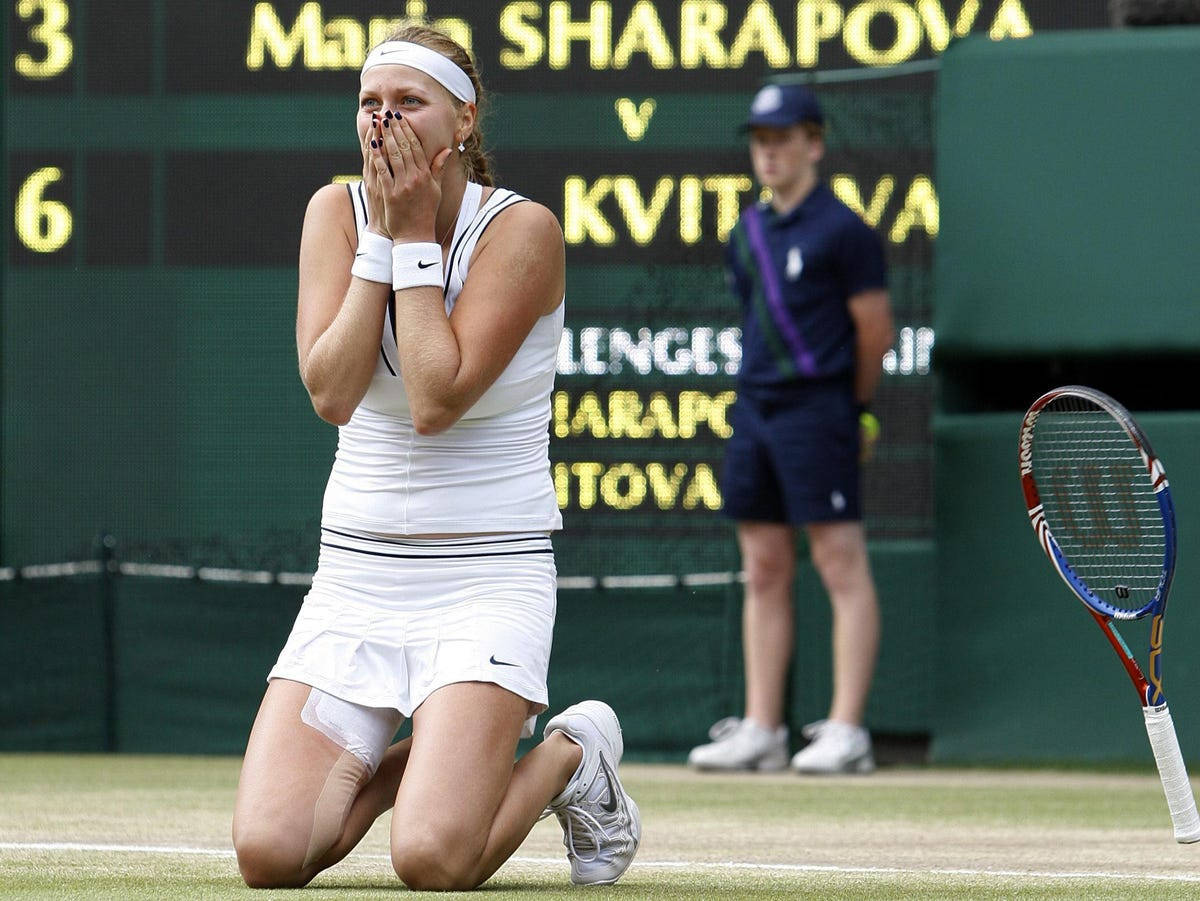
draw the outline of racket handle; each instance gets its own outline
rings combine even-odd
[[[1169,810],[1174,826],[1175,840],[1180,843],[1191,843],[1200,840],[1200,819],[1172,720],[1168,707],[1164,704],[1159,706],[1147,706],[1143,708],[1147,731],[1166,796]]]

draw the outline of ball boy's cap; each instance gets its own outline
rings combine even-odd
[[[819,125],[823,124],[823,115],[817,98],[809,88],[800,84],[769,84],[759,90],[752,101],[749,117],[742,127],[743,131],[758,127],[784,128],[804,122],[811,122]]]

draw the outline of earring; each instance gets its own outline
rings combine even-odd
[[[457,148],[460,153],[464,151],[465,147],[464,143],[460,141],[458,144],[458,148]]]

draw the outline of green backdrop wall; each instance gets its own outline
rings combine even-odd
[[[1044,558],[1029,526],[1017,480],[1017,429],[1026,406],[1051,386],[1080,382],[1105,390],[1131,408],[1164,462],[1176,501],[1181,550],[1165,638],[1165,683],[1185,757],[1200,755],[1200,670],[1194,650],[1200,637],[1198,550],[1200,546],[1200,408],[1192,386],[1200,355],[1200,262],[1194,250],[1200,222],[1200,116],[1196,115],[1195,85],[1200,82],[1200,28],[1055,33],[1004,45],[967,38],[944,53],[938,93],[938,173],[943,219],[935,263],[938,399],[935,425],[938,687],[932,749],[934,760],[1151,760],[1135,692],[1104,638]],[[1122,629],[1144,664],[1148,637],[1144,623]]]
[[[913,340],[884,379],[885,441],[880,466],[870,471],[872,548],[884,604],[885,640],[868,721],[879,735],[933,734],[933,756],[940,761],[1081,758],[1148,760],[1133,696],[1108,650],[1040,556],[1021,511],[1014,467],[1018,411],[1051,383],[1087,378],[1144,413],[1160,403],[1179,412],[1143,417],[1178,492],[1183,549],[1167,640],[1167,684],[1186,754],[1198,745],[1191,598],[1196,419],[1188,379],[1200,353],[1195,300],[1199,124],[1193,98],[1200,42],[1194,29],[1050,34],[999,42],[969,39],[950,45],[939,81],[937,191],[941,223],[917,217],[889,248],[899,318]],[[77,165],[69,199],[108,210],[105,175],[135,176],[155,201],[137,259],[116,266],[102,257],[108,221],[93,214],[86,236],[47,260],[11,254],[4,273],[0,398],[0,564],[20,566],[92,556],[96,533],[113,531],[120,560],[305,572],[313,565],[321,489],[335,433],[315,420],[293,370],[294,244],[277,236],[264,269],[228,256],[259,234],[215,206],[204,215],[239,227],[190,242],[168,214],[182,196],[167,173],[202,175],[213,137],[176,109],[211,115],[270,109],[268,94],[163,97],[159,93],[86,107],[164,123],[164,150],[138,130],[126,148],[119,128],[83,129],[91,143],[72,154],[56,149],[57,130],[28,120],[46,99],[34,91],[5,107],[10,197],[35,164]],[[303,594],[303,587],[88,575],[52,580],[1,578],[0,748],[240,751],[264,678]],[[679,759],[715,718],[737,711],[741,689],[738,587],[563,590],[550,684],[555,707],[601,692],[623,709],[630,752]],[[658,176],[684,159],[713,173],[746,171],[742,140],[693,112],[715,90],[722,117],[744,108],[760,73],[708,73],[694,95],[659,72],[664,114],[636,147],[609,113],[629,73],[604,73],[604,91],[585,102],[605,128],[599,150],[542,123],[524,133],[545,87],[513,76],[509,109],[527,113],[496,124],[500,160],[554,196],[568,173],[596,184],[618,157],[648,199]],[[615,248],[579,245],[569,251],[575,322],[613,336],[623,329],[734,325],[714,257],[717,243],[710,214],[701,246],[681,246],[678,218],[644,247],[622,232]],[[919,187],[931,161],[929,81],[905,75],[890,83],[832,89],[829,174],[851,176],[866,205],[881,197],[883,231],[898,227],[905,188]],[[732,535],[711,509],[579,510],[576,496],[559,547],[563,575],[731,570],[738,565]],[[266,164],[286,163],[288,184],[315,187],[341,165],[326,72],[297,106],[310,140],[297,163],[249,115],[231,118],[222,162],[252,187]],[[789,715],[794,726],[822,715],[829,690],[828,608],[810,568],[796,590],[802,609]],[[721,444],[712,436],[689,442],[558,442],[564,460],[714,462]],[[571,372],[561,379],[573,405],[590,390],[724,390],[731,375],[640,378],[629,362],[623,374]],[[937,510],[929,501],[929,390],[918,353],[930,313],[931,234],[937,233]],[[1066,4],[1026,3],[1039,30],[1041,14]],[[616,201],[609,195],[601,212],[619,224]]]
[[[1196,88],[1200,81],[1200,28],[1178,27],[1046,34],[1023,41],[998,43],[971,37],[954,44],[943,54],[938,93],[937,168],[943,226],[935,259],[935,324],[939,357],[999,355],[1196,352],[1200,337],[1200,305],[1197,301],[1196,235],[1200,233],[1200,132]]]
[[[823,174],[885,234],[899,334],[876,406],[886,426],[875,464],[866,472],[867,515],[890,631],[870,716],[882,732],[927,733],[932,683],[922,635],[932,611],[931,379],[928,374],[931,248],[937,228],[931,173],[933,77],[927,64],[949,37],[936,9],[925,4],[918,43],[889,28],[918,14],[842,3],[845,28],[802,51],[798,5],[728,2],[719,52],[683,62],[685,17],[674,2],[571,3],[571,20],[596,19],[589,37],[552,37],[546,4],[497,4],[488,0],[283,2],[131,0],[71,2],[69,53],[49,60],[35,30],[38,14],[10,7],[0,55],[37,62],[4,70],[5,256],[0,316],[0,652],[23,664],[0,680],[0,747],[240,750],[265,675],[301,599],[303,587],[127,576],[37,580],[27,567],[94,559],[97,534],[113,536],[113,563],[308,573],[315,567],[320,506],[337,432],[314,416],[295,369],[296,253],[306,201],[318,187],[361,170],[352,129],[360,39],[418,8],[468,35],[492,103],[482,122],[498,181],[550,207],[563,225],[567,244],[567,338],[560,353],[551,457],[567,528],[555,538],[559,571],[565,580],[737,571],[737,551],[712,476],[722,457],[724,403],[735,383],[740,312],[723,282],[722,234],[756,193],[740,123],[763,79],[818,68],[829,130]],[[737,586],[693,589],[563,589],[551,680],[556,704],[598,692],[621,706],[631,751],[681,756],[716,718],[741,710]],[[796,590],[803,605],[790,718],[796,726],[823,715],[829,691],[828,607],[810,569]],[[1027,0],[1018,16],[989,0],[954,25],[1009,36],[1103,18],[1088,0]],[[684,486],[664,497],[645,490],[651,474],[681,472]],[[79,134],[69,140],[45,112],[50,105],[74,110]],[[654,14],[668,36],[670,65],[647,21]],[[675,425],[707,404],[695,434]],[[645,433],[613,435],[615,421]],[[760,29],[764,16],[778,17],[779,30]],[[917,65],[874,73],[889,62]]]
[[[194,580],[98,576],[0,583],[7,627],[0,633],[0,659],[6,660],[6,678],[0,682],[0,750],[120,750],[146,752],[241,753],[270,668],[304,596],[303,586],[214,584]],[[602,696],[624,713],[625,740],[633,757],[680,759],[715,720],[741,708],[740,588],[734,585],[696,588],[561,590],[550,676],[551,708],[556,711],[583,697]],[[870,712],[872,726],[886,734],[924,734],[932,713],[934,648],[922,639],[932,632],[933,567],[930,543],[883,547],[875,557],[877,575],[889,600],[884,611],[885,644]],[[793,671],[791,709],[797,724],[823,716],[830,692],[829,609],[811,566],[802,568],[797,593],[802,613],[797,626],[798,659]],[[106,620],[111,622],[111,652],[107,651]]]
[[[1152,761],[1136,692],[1104,636],[1047,562],[1029,524],[1017,477],[1017,433],[1022,413],[941,416],[935,424],[939,520],[937,552],[938,695],[931,751],[935,760],[988,762],[1122,759],[1144,763]],[[1200,612],[1200,567],[1197,555],[1200,539],[1200,413],[1146,413],[1134,411],[1165,465],[1176,506],[1181,549],[1164,632],[1164,684],[1185,759],[1200,757]],[[1143,665],[1147,657],[1148,623],[1122,625],[1121,631]]]

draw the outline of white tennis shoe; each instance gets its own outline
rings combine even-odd
[[[855,773],[864,774],[872,772],[875,768],[870,737],[866,729],[861,726],[834,720],[820,720],[802,727],[801,734],[811,742],[791,758],[791,768],[796,772],[810,774]]]
[[[786,769],[788,762],[788,730],[785,724],[773,730],[762,726],[752,720],[726,717],[713,725],[708,732],[712,742],[692,749],[688,757],[688,765],[701,771],[744,770],[775,771]]]
[[[588,700],[573,705],[551,719],[544,729],[544,739],[559,730],[581,746],[583,754],[580,766],[562,793],[550,802],[547,813],[553,812],[564,830],[564,843],[571,866],[571,880],[575,885],[608,884],[615,883],[632,862],[640,843],[641,827],[640,813],[636,804],[624,790],[616,773],[623,751],[623,739],[619,722],[613,710],[602,701]]]

